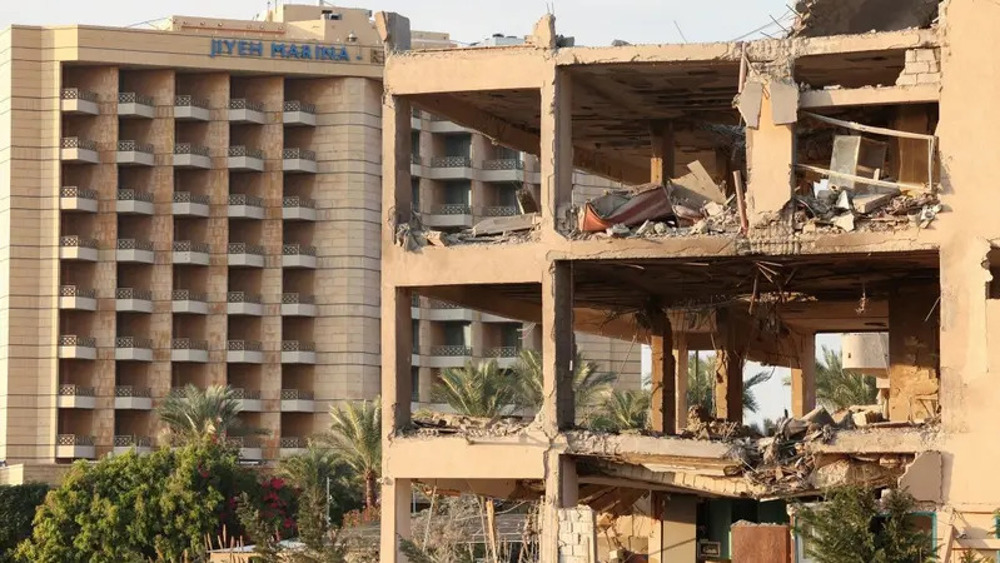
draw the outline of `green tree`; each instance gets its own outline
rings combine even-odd
[[[29,483],[21,485],[9,485],[0,486],[0,533],[0,563],[14,562],[14,550],[20,542],[31,536],[32,530],[32,522],[38,507],[44,502],[49,486],[43,483]]]
[[[823,345],[822,350],[823,360],[816,360],[815,374],[817,402],[832,410],[838,410],[854,405],[870,405],[876,402],[878,392],[875,377],[844,370],[840,354]]]
[[[573,358],[573,381],[574,401],[578,412],[593,406],[603,399],[617,379],[616,373],[608,372],[601,372],[597,363],[585,360],[578,352]],[[541,408],[544,396],[541,353],[536,350],[523,350],[513,370],[520,385],[521,394],[520,401],[523,406],[533,409]]]
[[[639,390],[620,391],[616,390],[609,394],[590,419],[589,426],[595,430],[611,432],[618,432],[634,429],[645,429],[648,425],[651,402],[651,397],[649,391]]]
[[[108,456],[94,464],[80,462],[73,466],[59,487],[51,492],[36,513],[32,537],[19,546],[17,556],[30,561],[103,562],[197,559],[205,552],[205,537],[213,537],[218,533],[227,496],[234,487],[233,476],[242,471],[238,466],[235,451],[206,441],[194,441],[179,450],[163,449],[144,457],[131,452],[117,456]]]
[[[474,363],[470,361],[462,368],[449,368],[444,370],[434,388],[435,400],[446,403],[457,412],[469,416],[491,418],[509,415],[517,408],[521,393],[516,378],[499,369],[496,360],[486,362]]]
[[[381,469],[381,401],[377,398],[372,401],[351,402],[331,409],[331,421],[330,432],[324,439],[333,446],[338,457],[360,478],[363,485],[365,507],[370,509],[377,504],[377,485]]]
[[[353,472],[334,450],[316,443],[311,443],[305,453],[284,458],[279,463],[278,474],[301,491],[299,502],[299,512],[300,532],[304,535],[308,532],[302,529],[305,525],[302,512],[304,507],[311,507],[320,511],[324,520],[328,518],[333,525],[341,525],[345,513],[362,508],[362,490],[357,485]],[[317,501],[322,501],[321,505],[313,504]]]
[[[843,487],[826,493],[826,502],[812,506],[803,506],[796,512],[797,532],[807,538],[806,553],[817,563],[923,563],[937,560],[930,534],[915,527],[910,516],[916,501],[907,493],[892,489],[880,505],[872,490],[856,487]]]
[[[245,427],[238,416],[242,407],[233,390],[227,386],[211,386],[204,391],[193,385],[187,385],[180,394],[169,396],[158,409],[159,418],[166,426],[170,434],[185,440],[196,440],[206,438],[220,439],[229,436],[239,436],[262,433],[262,431]]]
[[[698,354],[690,354],[688,364],[688,379],[687,402],[689,406],[700,405],[707,413],[714,413],[714,394],[716,363],[716,356],[711,354],[703,357]],[[748,378],[744,376],[743,385],[743,402],[744,412],[751,413],[757,413],[760,407],[754,388],[770,380],[773,375],[772,371],[762,371],[754,374]]]

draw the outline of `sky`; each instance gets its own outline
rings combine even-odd
[[[398,12],[410,18],[412,29],[449,32],[454,40],[471,43],[498,33],[519,36],[529,34],[535,21],[551,9],[556,16],[558,34],[575,37],[577,45],[603,46],[618,38],[634,44],[727,41],[744,38],[762,38],[764,34],[781,35],[792,15],[784,0],[618,0],[611,2],[604,0],[402,0],[356,1],[344,0],[336,5]],[[121,0],[36,0],[32,2],[0,1],[0,29],[16,24],[31,25],[87,24],[113,26],[140,26],[145,22],[178,15],[249,19],[269,6],[267,0],[173,0],[169,2],[140,2]],[[762,406],[760,413],[748,416],[748,421],[779,417],[790,408],[790,391],[782,383],[789,370],[779,367],[769,382],[760,386],[757,394]],[[839,350],[839,336],[818,337],[817,354],[825,344]],[[644,369],[649,370],[649,348],[642,351]],[[749,365],[747,374],[765,368]]]

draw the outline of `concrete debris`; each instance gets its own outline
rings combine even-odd
[[[696,160],[688,164],[689,173],[682,177],[671,180],[671,185],[677,188],[681,188],[706,201],[701,201],[699,207],[703,205],[707,202],[713,202],[721,204],[726,202],[725,194],[713,180],[701,162]],[[680,194],[671,196],[676,199]],[[686,200],[684,204],[689,204]],[[690,196],[686,199],[690,200]]]
[[[771,98],[773,123],[776,125],[785,125],[794,123],[798,121],[799,96],[800,92],[798,86],[794,82],[788,81],[772,81],[769,86]]]
[[[938,16],[940,0],[799,0],[794,7],[798,17],[792,28],[790,35],[794,37],[811,37],[867,33],[871,31],[897,31],[912,28],[921,28],[930,26]]]
[[[615,224],[610,227],[606,231],[609,236],[616,237],[625,237],[631,234],[631,230],[623,224]]]
[[[878,188],[858,194],[848,189],[815,191],[816,195],[794,195],[775,220],[791,226],[795,232],[806,234],[861,231],[867,232],[893,230],[904,228],[908,225],[918,228],[927,228],[943,210],[935,194],[908,195],[892,189]]]
[[[434,412],[416,412],[412,421],[412,430],[414,434],[428,436],[451,435],[462,435],[468,437],[508,436],[520,433],[528,428],[532,424],[519,417],[502,417],[493,419],[472,417],[462,415]]]
[[[754,80],[748,80],[744,85],[743,91],[739,95],[736,104],[737,108],[748,127],[756,129],[759,125],[764,87],[760,81]]]
[[[540,223],[540,213],[526,213],[526,214],[502,217],[490,217],[479,222],[470,230],[473,237],[485,235],[493,235],[528,230],[532,229]]]
[[[846,232],[850,232],[855,230],[855,216],[849,212],[848,213],[835,217],[832,222],[835,226]]]
[[[517,190],[516,195],[519,207],[523,214],[537,213],[541,211],[540,205],[531,190],[527,188],[521,188]]]

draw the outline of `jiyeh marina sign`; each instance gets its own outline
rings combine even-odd
[[[225,56],[244,58],[263,58],[310,61],[349,62],[353,60],[363,60],[360,51],[352,58],[345,45],[326,45],[280,42],[276,41],[240,40],[233,39],[211,39],[210,57]]]

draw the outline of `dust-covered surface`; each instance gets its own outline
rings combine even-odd
[[[799,15],[790,34],[794,37],[811,37],[865,33],[873,31],[883,32],[928,27],[935,21],[938,15],[940,0],[799,0],[794,8]]]

